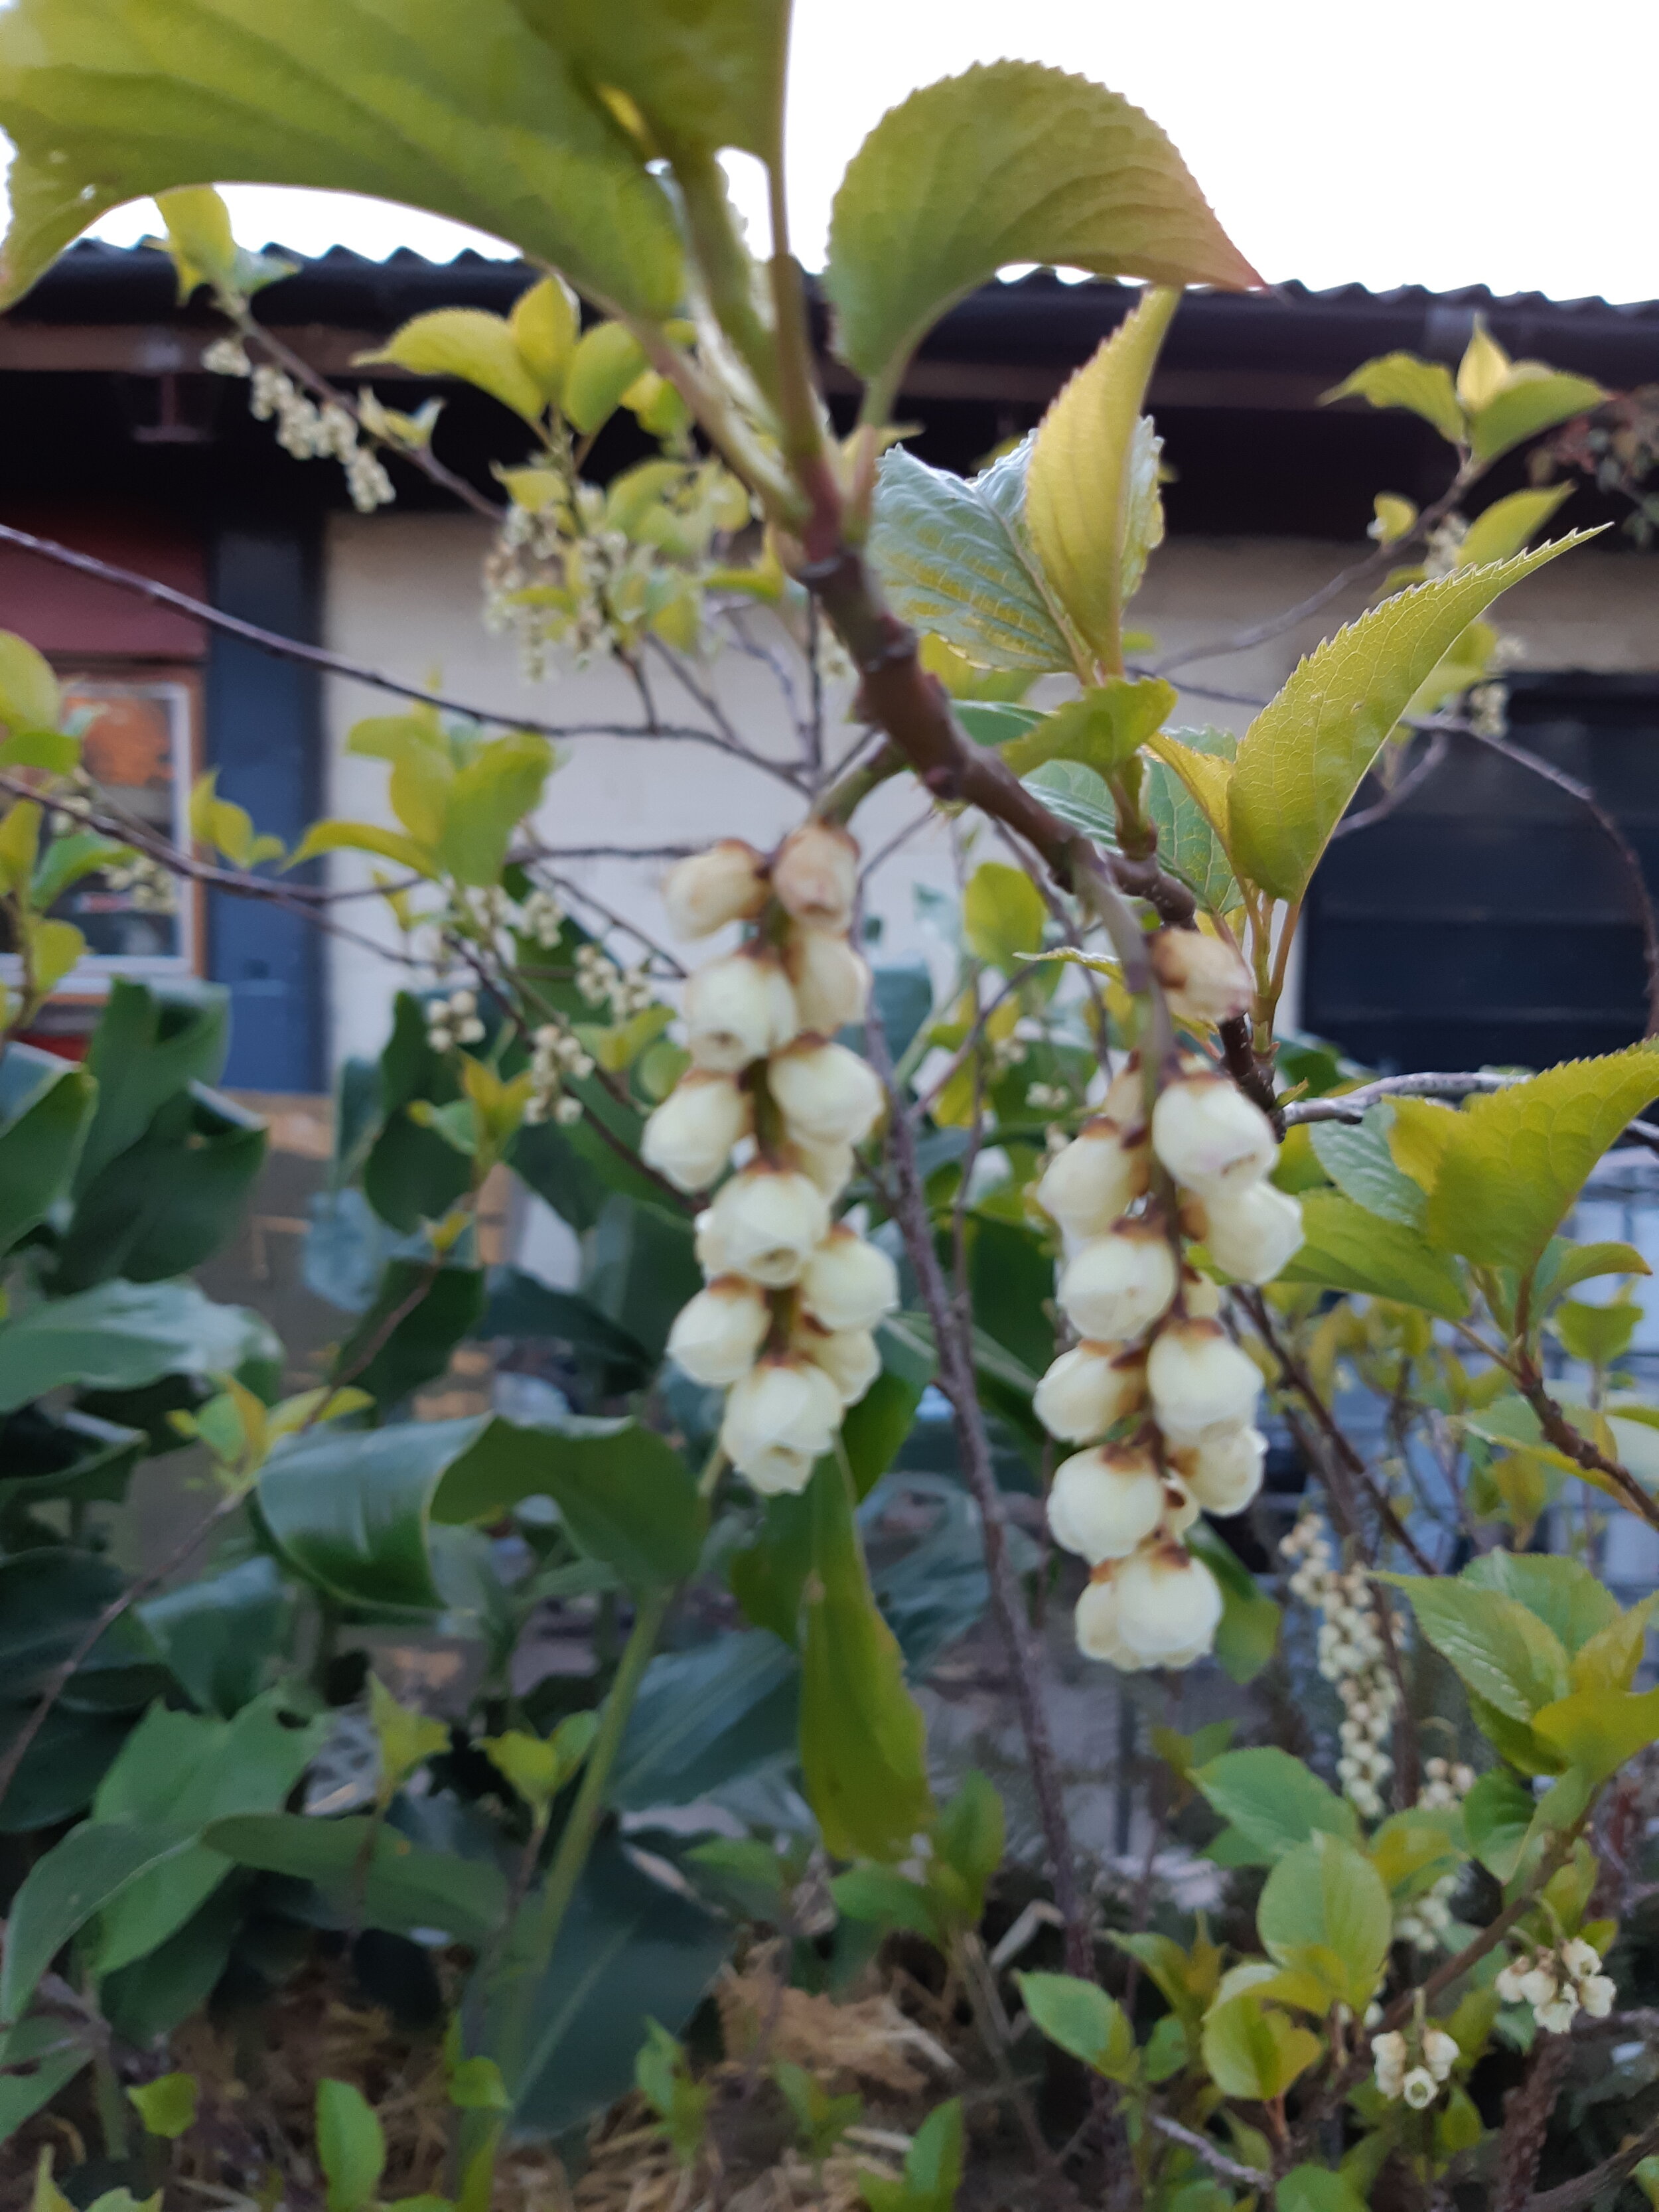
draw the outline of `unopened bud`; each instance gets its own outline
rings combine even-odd
[[[1160,1093],[1152,1119],[1152,1144],[1158,1158],[1176,1181],[1207,1199],[1228,1186],[1238,1187],[1257,1180],[1271,1168],[1277,1155],[1277,1143],[1268,1118],[1225,1077],[1206,1074],[1184,1077],[1166,1085]]]
[[[1149,1353],[1147,1376],[1156,1422],[1173,1443],[1181,1445],[1218,1425],[1246,1423],[1253,1413],[1261,1389],[1261,1373],[1215,1321],[1175,1321],[1160,1332]]]
[[[811,1317],[830,1331],[868,1330],[899,1304],[898,1272],[888,1255],[845,1225],[838,1224],[809,1256],[800,1282],[801,1304]]]
[[[1210,1650],[1222,1613],[1222,1592],[1209,1569],[1176,1543],[1158,1543],[1134,1553],[1116,1569],[1119,1631],[1123,1641],[1144,1665],[1183,1667]]]
[[[882,1112],[885,1097],[880,1080],[868,1063],[844,1046],[805,1036],[769,1060],[768,1082],[792,1137],[797,1133],[813,1144],[857,1143],[867,1134]]]
[[[1201,1429],[1190,1442],[1172,1447],[1168,1455],[1200,1509],[1224,1516],[1241,1512],[1261,1490],[1266,1453],[1266,1439],[1257,1428],[1240,1423]]]
[[[861,1400],[882,1370],[882,1358],[872,1330],[862,1328],[830,1331],[809,1320],[803,1321],[795,1337],[795,1349],[829,1375],[844,1407]]]
[[[1215,1263],[1237,1281],[1263,1285],[1276,1277],[1304,1243],[1303,1212],[1299,1200],[1263,1179],[1238,1188],[1229,1186],[1203,1200],[1206,1244]]]
[[[1050,1533],[1060,1547],[1085,1559],[1091,1566],[1127,1557],[1169,1516],[1177,1523],[1184,1510],[1188,1523],[1194,1514],[1179,1483],[1167,1483],[1152,1454],[1143,1447],[1098,1446],[1066,1459],[1056,1471],[1046,1504]]]
[[[869,965],[843,937],[823,931],[792,926],[782,956],[794,992],[803,1029],[830,1037],[843,1026],[861,1022],[866,1012],[872,981]]]
[[[731,1074],[780,1048],[798,1032],[799,1024],[793,994],[780,962],[769,951],[746,948],[708,964],[690,975],[684,998],[689,1048],[696,1064],[710,1071]]]
[[[726,839],[678,863],[663,882],[661,894],[673,933],[681,939],[701,939],[730,923],[758,916],[768,897],[764,858],[744,840]]]
[[[1601,1972],[1601,1956],[1592,1945],[1580,1938],[1573,1938],[1562,1946],[1560,1956],[1567,1972],[1576,1980]]]
[[[670,1095],[647,1120],[641,1140],[641,1157],[646,1164],[668,1178],[683,1192],[707,1189],[728,1164],[733,1147],[752,1127],[750,1103],[731,1077],[695,1068],[688,1071]]]
[[[1084,1656],[1128,1672],[1138,1671],[1142,1663],[1123,1642],[1119,1629],[1119,1611],[1115,1575],[1109,1569],[1091,1580],[1079,1598],[1074,1613],[1074,1630],[1079,1650]]]
[[[1145,1360],[1138,1348],[1086,1340],[1060,1354],[1043,1376],[1034,1392],[1033,1409],[1046,1431],[1064,1442],[1087,1443],[1101,1436],[1141,1402],[1145,1395]]]
[[[1455,2038],[1443,2029],[1431,2027],[1425,2029],[1422,2038],[1422,2053],[1424,2061],[1437,2083],[1444,2083],[1461,2055],[1460,2046]]]
[[[844,933],[850,925],[857,890],[858,845],[849,832],[837,824],[811,820],[789,834],[781,844],[771,866],[772,891],[793,920],[809,929]]]
[[[1605,1975],[1597,1974],[1585,1977],[1578,1984],[1577,1992],[1583,2008],[1588,2016],[1599,2019],[1607,2017],[1612,2011],[1617,1996],[1617,1985],[1613,1978]]]
[[[817,1144],[793,1134],[785,1150],[787,1159],[814,1183],[827,1199],[834,1200],[844,1190],[854,1176],[857,1164],[853,1146],[848,1143]]]
[[[734,1382],[751,1368],[769,1330],[772,1316],[765,1296],[755,1285],[736,1276],[721,1276],[690,1299],[677,1316],[666,1344],[669,1354],[691,1379],[706,1386],[726,1386]]]
[[[759,1161],[732,1176],[723,1185],[709,1211],[709,1229],[723,1273],[736,1273],[768,1287],[781,1287],[798,1281],[814,1248],[823,1241],[829,1230],[828,1207],[823,1194],[805,1175]]]
[[[1218,1317],[1222,1304],[1220,1288],[1212,1279],[1189,1267],[1183,1269],[1182,1279],[1182,1295],[1184,1311],[1189,1318],[1213,1319]]]
[[[1050,1161],[1035,1192],[1038,1204],[1072,1237],[1085,1237],[1104,1234],[1147,1187],[1151,1164],[1146,1142],[1130,1144],[1121,1124],[1098,1115],[1085,1124],[1079,1135]]]
[[[734,1467],[765,1495],[799,1492],[805,1487],[816,1462],[830,1446],[841,1424],[842,1403],[832,1381],[822,1369],[798,1357],[774,1357],[763,1359],[731,1388],[720,1431],[720,1443]]]
[[[1082,1337],[1102,1341],[1124,1340],[1138,1336],[1168,1309],[1176,1290],[1176,1271],[1170,1244],[1159,1224],[1127,1221],[1110,1232],[1081,1245],[1061,1272],[1057,1291],[1059,1302]]]
[[[1241,1015],[1250,1005],[1255,989],[1250,972],[1235,945],[1196,930],[1167,928],[1156,932],[1150,943],[1151,963],[1175,1018],[1196,1027],[1219,1024]]]

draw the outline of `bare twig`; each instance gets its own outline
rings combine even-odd
[[[1219,2176],[1259,2194],[1267,2177],[1261,2172],[1230,2157],[1204,2136],[1162,2114],[1152,2111],[1147,2116],[1152,2127],[1168,2139],[1191,2151]]]
[[[1532,2191],[1550,2119],[1568,2069],[1571,2048],[1568,2036],[1544,2033],[1534,2039],[1522,2081],[1507,2094],[1497,2148],[1497,2166],[1491,2199],[1492,2212],[1522,2212]]]
[[[1443,761],[1449,747],[1449,732],[1442,727],[1429,732],[1429,744],[1419,759],[1376,803],[1343,817],[1331,833],[1331,842],[1388,818],[1435,773]]]
[[[1625,2181],[1644,2159],[1659,2151],[1659,2124],[1653,2125],[1618,2153],[1589,2172],[1547,2191],[1527,2198],[1524,2212],[1576,2212],[1598,2197],[1609,2194]]]

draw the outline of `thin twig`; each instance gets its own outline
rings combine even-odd
[[[1219,2176],[1260,2193],[1267,2177],[1260,2170],[1247,2166],[1224,2154],[1206,2136],[1160,2113],[1153,2112],[1147,2114],[1151,2126],[1163,2136],[1191,2151]]]
[[[1547,2191],[1530,2197],[1526,2202],[1525,2212],[1574,2212],[1620,2185],[1645,2158],[1659,2151],[1659,2124],[1655,2124],[1618,2153],[1589,2172]]]
[[[1429,732],[1430,743],[1421,756],[1393,787],[1389,787],[1379,800],[1358,812],[1343,817],[1331,833],[1331,842],[1361,830],[1373,826],[1389,817],[1433,775],[1443,761],[1449,747],[1449,733],[1443,728],[1436,728]]]

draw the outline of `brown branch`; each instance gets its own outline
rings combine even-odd
[[[1568,2069],[1571,2046],[1568,2036],[1541,2033],[1534,2040],[1522,2081],[1505,2097],[1491,2200],[1491,2212],[1523,2212],[1535,2178],[1551,2117]]]
[[[1219,2176],[1260,2193],[1268,2177],[1259,2169],[1252,2168],[1228,2156],[1203,2135],[1155,2112],[1146,2115],[1152,2127],[1168,2139],[1189,2149]]]
[[[1656,2124],[1627,2146],[1589,2172],[1547,2191],[1530,2197],[1525,2201],[1525,2212],[1574,2212],[1622,2184],[1644,2159],[1659,2151],[1659,2124]]]
[[[1423,755],[1379,800],[1354,814],[1345,816],[1332,830],[1330,842],[1387,819],[1432,775],[1443,761],[1449,744],[1449,732],[1437,726],[1430,732],[1430,742]]]
[[[1650,1527],[1659,1529],[1659,1501],[1650,1495],[1620,1462],[1603,1452],[1573,1425],[1559,1403],[1551,1396],[1529,1350],[1523,1347],[1512,1370],[1518,1389],[1535,1413],[1546,1440],[1586,1472],[1598,1474],[1613,1486],[1630,1510]]]

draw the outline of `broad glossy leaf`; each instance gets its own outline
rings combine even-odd
[[[862,1399],[846,1411],[841,1438],[859,1499],[863,1500],[890,1468],[914,1427],[918,1407],[936,1366],[930,1348],[899,1326],[883,1322],[875,1332],[883,1368]]]
[[[1280,1272],[1279,1280],[1316,1284],[1415,1305],[1449,1319],[1461,1319],[1468,1310],[1469,1295],[1457,1264],[1429,1243],[1421,1231],[1400,1220],[1382,1218],[1337,1189],[1312,1189],[1301,1194],[1304,1242]]]
[[[1659,1737],[1659,1688],[1638,1694],[1599,1688],[1582,1688],[1533,1715],[1534,1731],[1574,1769],[1595,1784],[1607,1780],[1621,1766]]]
[[[262,1553],[227,1569],[184,1583],[137,1607],[138,1616],[168,1668],[200,1710],[229,1718],[250,1703],[262,1688],[266,1670],[284,1646],[293,1610],[292,1601],[274,1562]]]
[[[783,0],[641,0],[622,10],[605,0],[516,0],[520,11],[543,38],[572,59],[583,82],[618,88],[634,100],[658,143],[671,152],[687,147],[713,151],[733,146],[770,161],[778,153],[789,11]]]
[[[1095,1984],[1066,1974],[1029,1972],[1016,1977],[1027,2014],[1042,2034],[1105,2078],[1123,2083],[1132,2078],[1135,2069],[1136,2049],[1133,2031],[1121,2005]]]
[[[603,1315],[637,1338],[655,1360],[662,1358],[672,1326],[681,1308],[702,1285],[695,1255],[692,1221],[688,1213],[664,1206],[659,1191],[647,1202],[616,1189],[605,1200],[586,1242],[581,1292]],[[637,1150],[637,1119],[630,1135]]]
[[[1387,1887],[1379,1871],[1355,1844],[1329,1832],[1320,1832],[1283,1856],[1269,1874],[1257,1907],[1257,1929],[1269,1955],[1288,1970],[1312,1973],[1327,1985],[1331,1999],[1361,2012],[1370,2000],[1387,1960],[1393,1931],[1393,1912]]]
[[[214,1822],[204,1833],[207,1846],[240,1865],[313,1881],[335,1902],[349,1908],[361,1893],[362,1923],[401,1933],[434,1926],[474,1947],[486,1943],[500,1927],[507,1903],[507,1884],[495,1865],[415,1844],[388,1825],[379,1826],[371,1855],[366,1850],[374,1825],[367,1815],[331,1820],[287,1812],[241,1815]]]
[[[1443,363],[1431,362],[1404,352],[1395,352],[1365,363],[1322,397],[1327,404],[1350,396],[1362,397],[1378,408],[1403,407],[1431,422],[1444,439],[1455,445],[1464,442],[1468,430],[1450,372]]]
[[[0,1413],[70,1382],[87,1391],[128,1390],[174,1373],[204,1376],[233,1372],[251,1358],[269,1358],[279,1350],[266,1324],[246,1309],[216,1304],[190,1281],[134,1284],[116,1280],[70,1297],[40,1303],[16,1316],[0,1330]]]
[[[994,667],[1048,672],[1073,670],[1073,652],[1042,588],[1022,527],[1024,470],[1029,447],[970,483],[929,466],[898,447],[884,455],[878,475],[869,551],[887,602],[902,620],[943,637],[973,661]]]
[[[97,1085],[88,1071],[59,1061],[58,1069],[0,1128],[0,1255],[44,1218],[71,1178],[95,1108]]]
[[[1243,1684],[1253,1680],[1269,1662],[1277,1649],[1283,1608],[1260,1585],[1219,1532],[1202,1518],[1187,1533],[1187,1547],[1206,1563],[1222,1590],[1223,1613],[1216,1632],[1214,1649],[1216,1659],[1234,1682]]]
[[[142,1875],[182,1856],[194,1846],[192,1835],[165,1822],[85,1821],[33,1863],[15,1898],[9,1915],[0,1977],[0,2021],[17,2021],[58,1950]]]
[[[119,1275],[137,1283],[177,1277],[204,1262],[234,1237],[265,1158],[267,1134],[264,1120],[228,1098],[194,1084],[163,1101],[140,1138],[80,1185],[73,1213],[59,1239],[50,1284],[57,1294],[82,1291]]]
[[[0,1808],[0,1833],[20,1836],[60,1826],[87,1810],[100,1780],[124,1743],[131,1723],[131,1712],[71,1708],[61,1703],[51,1711],[33,1737]],[[33,1708],[24,1705],[0,1705],[0,1751],[9,1747],[18,1728],[27,1719]]]
[[[1230,848],[1237,868],[1276,897],[1299,901],[1331,835],[1374,757],[1419,687],[1459,635],[1502,592],[1583,539],[1577,533],[1508,561],[1464,570],[1397,593],[1340,631],[1305,659],[1251,725],[1239,748],[1230,793]]]
[[[1352,1841],[1358,1836],[1358,1822],[1352,1806],[1334,1794],[1305,1764],[1277,1747],[1262,1747],[1225,1753],[1194,1771],[1193,1779],[1213,1809],[1246,1838],[1259,1856],[1256,1863],[1271,1863],[1316,1832],[1328,1832]]]
[[[1507,1767],[1496,1766],[1480,1777],[1464,1801],[1464,1819],[1470,1845],[1477,1859],[1501,1881],[1508,1881],[1515,1873],[1535,1811],[1536,1799]]]
[[[495,1266],[487,1273],[488,1304],[476,1332],[480,1338],[507,1337],[560,1342],[626,1379],[622,1388],[640,1387],[648,1377],[656,1363],[628,1328],[611,1320],[581,1294],[551,1287],[522,1268]]]
[[[1059,760],[1079,762],[1105,777],[1123,766],[1162,726],[1176,702],[1177,693],[1162,679],[1113,678],[1041,717],[1024,708],[957,708],[958,718],[996,713],[1025,717],[1023,729],[1017,727],[1003,750],[1004,763],[1024,781],[1042,764]]]
[[[223,988],[210,987],[186,1002],[156,997],[147,986],[116,978],[88,1050],[86,1066],[100,1085],[96,1114],[78,1163],[76,1181],[77,1197],[107,1164],[139,1140],[162,1104],[192,1083],[215,1084],[222,1072],[228,1043],[228,996]],[[15,15],[0,20],[0,42],[15,31]]]
[[[54,2099],[94,2057],[93,2047],[69,2021],[45,2014],[22,2020],[0,2039],[0,2144],[7,2143],[25,2122]]]
[[[1295,2166],[1279,2179],[1273,2194],[1277,2212],[1366,2212],[1366,2199],[1344,2173],[1324,2166],[1306,2163]]]
[[[1226,2095],[1259,2101],[1279,2097],[1322,2053],[1318,2038],[1248,1990],[1218,2003],[1206,2017],[1201,2040],[1202,2057],[1214,2082]]]
[[[141,2048],[170,2034],[206,2003],[224,1972],[244,1921],[252,1876],[239,1869],[233,1871],[201,1910],[168,1940],[132,1966],[100,1979],[99,2006],[118,2036]]]
[[[333,1371],[375,1399],[383,1412],[397,1407],[411,1394],[445,1375],[457,1346],[476,1331],[484,1310],[486,1295],[483,1272],[476,1267],[440,1266],[408,1259],[392,1259],[386,1264],[373,1304],[339,1348]]]
[[[520,354],[506,319],[477,308],[444,308],[422,314],[402,325],[381,349],[362,358],[369,362],[389,362],[418,377],[457,377],[482,389],[528,422],[537,422],[546,404],[541,386]]]
[[[1403,1589],[1412,1605],[1422,1632],[1461,1676],[1468,1688],[1508,1719],[1526,1724],[1539,1710],[1567,1695],[1570,1686],[1568,1655],[1553,1631],[1518,1600],[1470,1582],[1467,1577],[1432,1578],[1387,1573],[1379,1577]]]
[[[611,1802],[629,1813],[694,1802],[765,1765],[783,1761],[794,1748],[799,1723],[799,1666],[787,1644],[768,1631],[757,1628],[682,1651],[659,1653],[648,1666],[627,1727],[611,1784]]]
[[[108,208],[174,186],[222,178],[368,193],[467,222],[560,268],[584,289],[649,317],[672,313],[681,295],[681,260],[668,202],[617,121],[507,0],[477,0],[461,15],[431,0],[391,13],[364,0],[294,0],[275,13],[250,0],[81,0],[71,10],[49,0],[25,0],[0,25],[0,123],[19,150],[9,183],[14,219],[5,252],[4,299],[15,299],[57,253]]]
[[[1520,1553],[1500,1549],[1484,1553],[1463,1570],[1460,1581],[1466,1585],[1497,1591],[1526,1607],[1551,1629],[1571,1659],[1620,1619],[1620,1607],[1610,1591],[1580,1559],[1540,1553]]]
[[[1510,370],[1510,381],[1474,412],[1471,443],[1476,459],[1489,462],[1540,432],[1598,406],[1608,395],[1592,380],[1566,373],[1550,371],[1535,363],[1516,363]],[[1537,371],[1532,374],[1516,374],[1516,371]]]
[[[1363,1121],[1355,1126],[1329,1121],[1311,1126],[1310,1134],[1312,1151],[1331,1180],[1349,1200],[1382,1219],[1420,1231],[1428,1206],[1425,1190],[1396,1165],[1388,1139],[1393,1116],[1393,1105],[1385,1099],[1367,1109]]]
[[[1052,263],[1178,287],[1193,282],[1249,288],[1260,279],[1226,238],[1176,150],[1158,125],[1127,101],[1087,80],[1034,64],[1003,61],[975,67],[914,93],[878,122],[849,164],[834,202],[825,289],[836,310],[836,350],[865,378],[893,385],[925,329],[952,304],[1010,262]]]

